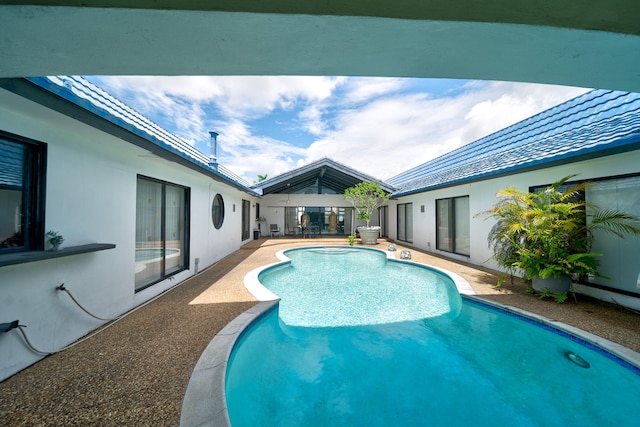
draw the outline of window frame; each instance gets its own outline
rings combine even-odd
[[[248,200],[242,199],[242,207],[241,211],[242,215],[241,226],[241,241],[247,240],[251,237],[250,230],[251,232],[250,207],[250,201]]]
[[[579,191],[575,201],[585,201],[589,202],[589,198],[590,190],[588,184],[591,183],[614,182],[624,180],[630,178],[640,178],[640,173],[630,173],[626,174],[610,175],[585,179],[574,179],[566,182],[559,188],[570,187],[581,184],[587,184],[587,186],[583,191]],[[612,286],[610,280],[619,280],[621,273],[617,271],[618,275],[612,275],[606,278],[606,284],[599,278],[587,276],[582,276],[577,279],[580,284],[591,288],[600,289],[605,291],[633,297],[639,297],[640,293],[633,290],[624,289],[618,286]],[[529,186],[529,192],[533,192],[544,191],[550,184],[544,185],[535,185]],[[604,257],[611,256],[606,252],[602,251]],[[639,215],[634,212],[624,212]],[[599,243],[594,242],[594,246]],[[594,249],[594,253],[599,251]],[[586,215],[585,211],[585,220],[587,220]],[[612,238],[617,240],[617,237]],[[628,239],[630,236],[626,236]]]
[[[224,224],[225,214],[224,198],[220,193],[216,193],[212,201],[211,206],[211,217],[213,226],[217,230],[221,229],[222,225]],[[220,206],[219,215],[219,219],[217,223],[214,216],[215,214],[214,209],[216,200],[219,200],[219,208]]]
[[[413,243],[413,202],[408,202],[406,203],[401,203],[397,204],[396,209],[396,218],[397,216],[396,224],[397,240],[409,243]],[[400,218],[401,214],[401,210],[403,210],[403,218]]]
[[[0,248],[0,255],[21,252],[44,251],[45,230],[46,185],[47,165],[47,144],[43,142],[0,130],[0,138],[10,144],[18,144],[24,146],[25,150],[22,183],[22,201],[21,218],[23,237],[22,246]]]
[[[378,214],[380,219],[381,235],[383,237],[388,237],[389,233],[389,207],[390,206],[386,205],[378,208]]]
[[[160,243],[163,253],[160,263],[160,272],[159,277],[146,283],[139,285],[137,279],[133,281],[136,293],[148,288],[166,279],[190,268],[190,218],[191,192],[189,187],[158,179],[138,174],[136,178],[136,205],[139,202],[137,192],[139,181],[142,180],[161,185],[160,211],[161,219]],[[167,259],[168,255],[166,251],[167,245],[167,218],[166,193],[167,186],[183,190],[184,204],[182,208],[182,213],[184,220],[183,229],[184,241],[180,243],[183,250],[182,257],[182,266],[173,269],[167,274]],[[139,212],[136,208],[136,236],[135,238],[136,250],[138,249],[138,216]]]
[[[467,199],[467,205],[469,208],[470,197],[468,194],[463,196],[457,196],[453,197],[436,199],[435,204],[436,249],[442,251],[468,257],[470,257],[470,251],[471,245],[467,245],[469,249],[469,253],[461,252],[457,246],[458,235],[457,231],[460,228],[456,222],[456,199]],[[441,236],[440,226],[441,220],[439,205],[442,202],[446,202],[448,207],[447,212],[447,218],[445,218],[447,226],[447,235],[445,236]],[[443,248],[441,243],[442,237],[445,237],[450,244],[448,248]],[[466,228],[470,231],[469,227]],[[468,237],[470,241],[470,235]]]

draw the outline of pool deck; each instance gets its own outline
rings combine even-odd
[[[72,348],[50,356],[0,383],[0,426],[74,425],[110,426],[117,425],[156,426],[179,426],[183,398],[192,372],[201,354],[216,334],[235,317],[258,303],[244,287],[243,277],[255,268],[278,261],[274,255],[280,250],[303,245],[346,245],[346,238],[332,239],[261,239],[251,242],[216,264],[184,282],[158,299],[116,322],[94,337]],[[469,282],[479,297],[532,312],[584,330],[640,353],[640,315],[624,308],[579,296],[577,304],[571,300],[559,305],[551,300],[540,300],[525,292],[526,285],[506,283],[501,289],[494,288],[497,278],[495,272],[431,255],[397,243],[397,250],[410,249],[413,261],[433,265],[459,274]],[[376,248],[386,250],[388,243],[382,239]]]

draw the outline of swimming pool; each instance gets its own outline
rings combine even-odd
[[[389,262],[385,253],[377,250],[337,247],[308,248],[288,250],[283,255],[292,262],[270,267],[259,273],[258,282],[280,298],[279,317],[286,326],[323,327],[336,327],[381,324],[443,316],[456,317],[461,309],[461,298],[452,279],[436,270],[402,262]],[[411,283],[413,286],[398,286],[398,283]]]
[[[449,310],[437,304],[425,314],[414,315],[410,303],[399,305],[404,313],[398,321],[370,321],[365,319],[343,327],[333,321],[350,298],[338,298],[332,293],[326,308],[334,314],[301,321],[286,304],[286,296],[297,284],[301,287],[341,279],[352,273],[332,274],[329,279],[312,282],[324,263],[335,266],[337,253],[327,253],[324,260],[300,268],[313,272],[279,290],[283,299],[279,304],[258,308],[229,330],[220,334],[225,341],[230,341],[227,365],[218,359],[209,363],[226,369],[226,377],[217,383],[226,387],[226,403],[223,407],[234,427],[248,425],[444,425],[448,426],[465,425],[586,425],[635,425],[634,411],[640,398],[640,369],[624,358],[595,346],[592,337],[583,339],[530,317],[449,292],[453,282],[444,278],[440,284],[426,285],[447,290],[432,291],[450,301]],[[286,266],[270,266],[259,278],[268,283],[270,274],[282,276],[297,268],[295,260]],[[431,274],[436,270],[399,261],[384,261],[383,265],[400,266]],[[358,276],[356,287],[369,288],[379,286],[362,282]],[[386,311],[395,309],[384,305],[378,307]],[[396,290],[404,285],[395,279]],[[295,259],[297,250],[286,254]]]

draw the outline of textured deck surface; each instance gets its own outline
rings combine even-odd
[[[175,426],[179,424],[182,401],[191,374],[202,352],[218,331],[239,314],[257,303],[243,285],[244,274],[257,267],[277,261],[275,252],[298,245],[346,244],[346,239],[283,239],[256,240],[147,305],[115,323],[96,336],[70,349],[50,356],[0,383],[0,426],[74,425],[111,426],[115,425],[146,426]],[[640,315],[612,305],[580,297],[577,304],[572,301],[558,304],[550,300],[540,300],[526,293],[523,284],[506,285],[500,290],[494,289],[497,277],[493,272],[453,262],[408,248],[412,254],[412,260],[447,269],[463,276],[480,296],[508,305],[515,306],[578,327],[640,352]],[[386,250],[387,244],[383,241],[376,247]],[[398,251],[406,248],[398,244]]]

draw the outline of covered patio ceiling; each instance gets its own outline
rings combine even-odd
[[[437,77],[535,82],[633,91],[640,92],[640,3],[636,0],[588,0],[572,1],[542,0],[349,0],[304,1],[294,0],[230,0],[216,1],[194,0],[44,0],[40,1],[0,1],[0,77],[59,75],[331,75],[409,77]]]
[[[291,194],[300,192],[318,183],[318,193],[322,194],[324,189],[329,189],[339,194],[344,193],[344,190],[357,184],[363,181],[373,181],[375,178],[354,170],[344,165],[327,158],[324,158],[317,161],[285,173],[264,181],[253,186],[253,188],[262,190],[262,195],[275,194]],[[389,193],[393,192],[394,188],[388,184],[382,182],[381,187]]]
[[[304,173],[294,177],[290,180],[277,183],[263,189],[263,195],[272,194],[287,194],[299,192],[318,183],[320,188],[327,188],[339,194],[344,192],[344,190],[359,183],[360,181],[351,176],[331,168],[319,168]]]

